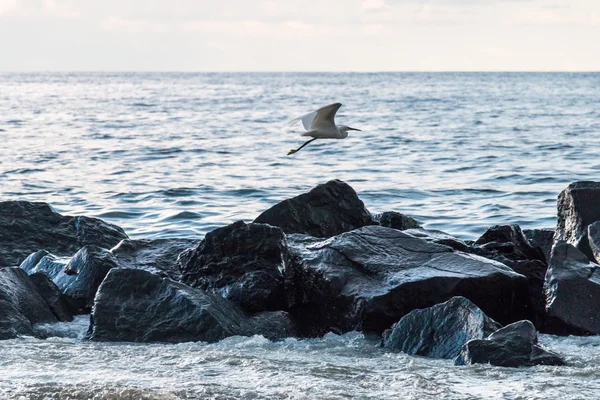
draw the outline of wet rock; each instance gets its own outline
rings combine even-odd
[[[288,235],[288,244],[294,259],[286,271],[286,290],[291,311],[306,335],[319,335],[331,330],[337,332],[356,330],[380,333],[414,309],[429,307],[448,300],[454,296],[464,296],[481,308],[487,315],[502,323],[507,323],[522,319],[527,293],[527,279],[504,265],[481,257],[453,251],[448,247],[428,242],[397,230],[378,226],[368,226],[324,240],[303,235]]]
[[[570,244],[563,241],[558,241],[553,248],[550,262],[545,279],[546,305],[548,314],[568,325],[589,333],[600,334],[600,266],[589,261],[586,255]]]
[[[526,277],[528,282],[528,287],[529,299],[528,303],[531,308],[528,317],[534,324],[539,329],[545,332],[545,328],[548,322],[548,317],[545,308],[545,293],[544,289],[546,272],[548,267],[546,263],[539,260],[529,260],[527,261],[517,261],[511,262],[511,268],[516,272]]]
[[[246,224],[241,220],[233,224],[209,232],[196,249],[188,251],[180,256],[181,280],[185,284],[218,294],[234,302],[249,312],[281,310],[288,309],[284,292],[284,279],[283,272],[289,259],[285,236],[281,229],[270,225],[254,223]]]
[[[545,350],[537,344],[537,333],[531,321],[519,321],[498,330],[485,339],[478,339],[467,342],[463,347],[460,354],[455,361],[455,365],[467,365],[481,363],[504,367],[517,367],[539,365],[564,365],[564,361],[556,354]]]
[[[142,239],[135,240],[131,239],[122,240],[118,245],[111,249],[111,252],[116,258],[120,267],[125,268],[133,268],[142,269],[156,274],[163,277],[168,277],[175,280],[179,280],[181,275],[177,261],[179,254],[188,249],[197,246],[199,241],[194,239],[178,238],[170,238],[166,239],[156,239],[152,240]]]
[[[103,279],[111,269],[117,267],[117,260],[110,251],[96,246],[85,246],[69,260],[58,258],[49,253],[39,252],[33,254],[24,261],[20,267],[29,274],[40,272],[46,273],[58,287],[64,295],[75,301],[82,312],[87,312],[91,309],[96,292]],[[35,264],[33,262],[40,260]]]
[[[563,240],[574,246],[586,255],[590,261],[596,261],[588,241],[588,226],[594,222],[600,221],[600,182],[580,181],[571,184],[559,194],[557,206],[558,210],[558,216],[557,229],[555,235],[555,240]]]
[[[526,318],[535,322],[536,327],[540,328],[544,326],[546,320],[545,303],[545,298],[543,289],[546,270],[547,269],[546,258],[541,248],[532,244],[526,237],[518,225],[498,225],[489,228],[470,248],[470,252],[502,263],[509,266],[516,272],[525,276],[528,280],[529,301],[527,306],[530,311]]]
[[[600,262],[600,221],[598,221],[593,223],[588,226],[588,238],[590,249],[594,258],[598,262]]]
[[[282,201],[261,214],[254,222],[267,224],[279,227],[287,234],[301,233],[317,237],[329,237],[364,226],[375,224],[370,214],[351,186],[339,180],[333,180],[323,184],[319,185],[304,194]]]
[[[121,228],[98,219],[81,216],[76,217],[59,215],[47,203],[34,203],[22,201],[6,201],[0,203],[0,267],[17,266],[30,254],[40,249],[45,249],[58,256],[69,256],[73,254],[85,245],[94,245],[102,247],[111,248],[127,236]]]
[[[532,246],[528,239],[525,236],[519,226],[515,225],[497,225],[489,228],[475,243],[481,251],[473,250],[474,253],[503,262],[509,266],[512,261],[535,260],[546,261],[541,248]]]
[[[462,346],[471,339],[481,339],[488,336],[501,327],[501,326],[486,315],[479,308],[466,298],[457,296],[443,303],[424,309],[414,310],[406,315],[389,330],[384,333],[383,344],[385,348],[396,349],[408,354],[436,358],[453,359],[459,354]]]
[[[58,321],[30,278],[21,268],[14,267],[0,269],[0,339],[8,339],[13,338],[19,335],[33,335],[32,325],[39,323],[52,323]]]
[[[464,252],[470,252],[471,248],[463,241],[452,236],[442,231],[438,230],[432,230],[420,228],[410,229],[403,231],[412,236],[425,240],[429,242],[435,243],[447,246],[452,248],[452,249]]]
[[[411,217],[405,215],[394,211],[390,211],[379,214],[373,216],[373,220],[382,226],[400,230],[404,230],[411,229],[421,228],[417,221]]]
[[[233,303],[221,297],[167,278],[162,278],[144,270],[128,269],[112,269],[99,288],[91,318],[89,338],[96,341],[163,342],[175,342],[198,341],[214,342],[233,335],[250,335],[259,334],[272,339],[294,335],[293,323],[286,312],[270,312],[249,316]]]
[[[73,320],[73,314],[77,312],[78,308],[77,304],[62,293],[46,273],[42,272],[37,272],[30,275],[30,278],[38,290],[40,294],[44,299],[53,313],[60,322],[69,322]]]
[[[545,261],[548,262],[550,258],[551,251],[554,243],[554,237],[555,231],[552,229],[524,229],[523,233],[525,236],[534,247],[539,247],[542,251],[545,257]]]

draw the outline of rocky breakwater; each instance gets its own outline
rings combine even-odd
[[[285,200],[263,213],[252,224],[239,221],[208,233],[202,241],[191,239],[130,240],[120,228],[95,219],[62,216],[43,203],[0,202],[0,262],[0,338],[9,338],[21,335],[35,335],[35,324],[70,320],[73,314],[91,312],[88,340],[103,341],[172,342],[193,341],[216,341],[232,335],[261,335],[274,340],[290,336],[311,337],[330,332],[342,333],[353,330],[382,335],[384,348],[430,357],[455,358],[459,364],[483,362],[507,366],[563,363],[557,355],[547,353],[537,343],[537,330],[559,326],[555,333],[597,334],[600,330],[596,317],[599,300],[595,289],[600,286],[594,249],[600,248],[595,213],[579,210],[600,205],[583,201],[559,201],[559,229],[554,238],[548,231],[524,232],[516,225],[490,227],[476,242],[463,241],[443,232],[422,229],[414,219],[392,211],[372,216],[351,186],[339,181],[330,181],[294,198]],[[587,239],[589,253],[576,249]],[[566,189],[567,196],[576,197],[576,190]]]

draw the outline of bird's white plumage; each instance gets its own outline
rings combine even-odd
[[[307,137],[313,137],[297,149],[289,150],[288,155],[294,154],[315,140],[320,139],[345,139],[348,135],[348,131],[352,130],[357,131],[361,130],[344,125],[335,126],[335,117],[336,113],[342,105],[341,103],[334,103],[323,107],[315,111],[290,121],[290,126],[301,121],[306,131],[301,135]]]
[[[327,131],[333,129],[337,131],[335,123],[335,114],[342,105],[341,103],[335,103],[322,107],[315,111],[290,121],[290,126],[301,120],[306,131]]]

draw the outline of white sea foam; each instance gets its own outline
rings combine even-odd
[[[27,337],[0,342],[0,398],[21,399],[134,399],[258,398],[331,399],[353,398],[370,399],[393,398],[420,399],[502,399],[595,398],[600,392],[600,338],[558,337],[542,335],[542,344],[564,356],[570,365],[563,367],[502,368],[485,365],[458,367],[450,360],[434,360],[386,351],[373,341],[356,332],[343,335],[330,334],[318,339],[288,339],[274,343],[262,337],[231,337],[215,344],[197,343],[164,344],[94,343],[71,338],[55,337],[43,340]],[[81,331],[81,321],[75,321],[71,332]]]

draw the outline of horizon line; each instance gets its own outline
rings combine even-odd
[[[122,70],[56,70],[52,69],[48,70],[37,69],[29,70],[0,70],[0,74],[11,73],[15,74],[42,73],[179,73],[200,74],[204,73],[209,74],[229,73],[264,74],[272,73],[287,74],[375,74],[398,73],[530,73],[534,74],[545,73],[600,73],[600,70],[381,70],[363,71],[317,70],[223,70],[219,71],[209,70]]]

